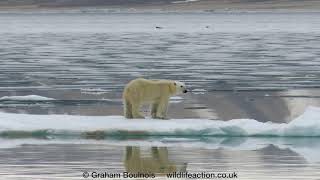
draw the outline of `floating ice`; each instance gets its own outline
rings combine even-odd
[[[172,3],[176,4],[183,3],[196,2],[201,0],[184,0],[182,1],[173,1]]]
[[[4,96],[0,98],[0,100],[7,100],[22,101],[40,101],[55,100],[54,98],[50,98],[36,95],[27,95],[25,96]]]
[[[183,98],[178,96],[172,96],[174,97],[170,97],[170,103],[181,103],[183,100]]]
[[[81,91],[82,94],[86,94],[97,95],[105,94],[110,92],[110,90],[107,90],[99,88],[82,88]]]
[[[205,94],[207,91],[204,89],[193,89],[192,92],[194,94]]]

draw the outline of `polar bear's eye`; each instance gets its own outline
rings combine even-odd
[[[174,84],[175,85],[176,85],[175,81]]]
[[[179,87],[184,87],[182,85]]]

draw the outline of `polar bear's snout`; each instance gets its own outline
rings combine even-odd
[[[188,91],[186,88],[183,92],[183,93],[187,93]]]

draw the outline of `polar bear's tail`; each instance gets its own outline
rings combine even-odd
[[[123,99],[124,109],[124,116],[127,118],[132,119],[133,118],[132,111],[132,106],[130,102],[125,98]]]

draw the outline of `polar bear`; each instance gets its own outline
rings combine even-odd
[[[144,118],[139,112],[141,105],[146,104],[151,105],[151,114],[152,118],[162,119],[166,119],[168,103],[171,96],[180,94],[188,92],[184,83],[178,81],[168,80],[150,80],[139,78],[129,82],[126,86],[123,93],[124,111],[124,116],[127,118]]]

